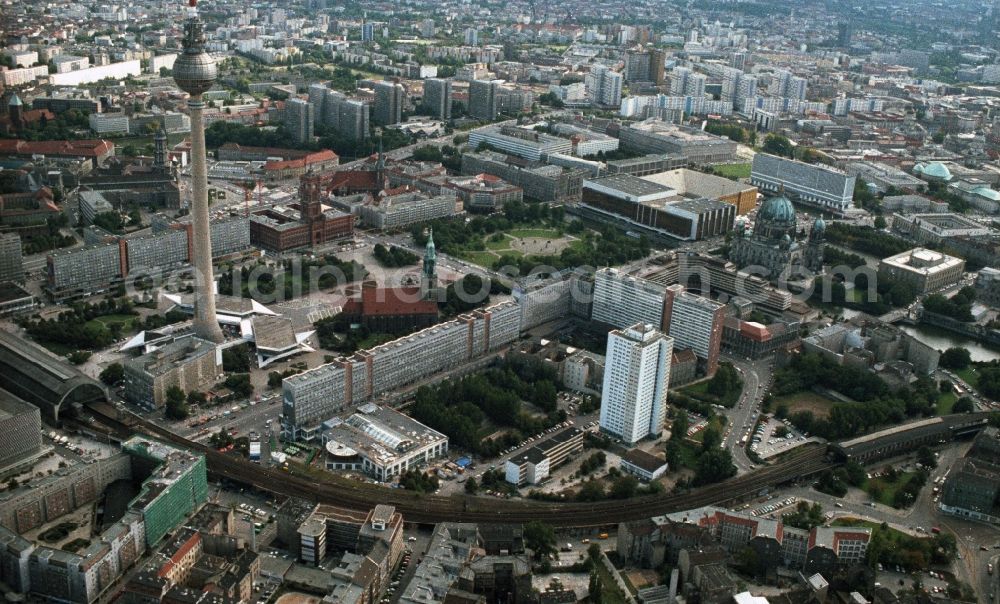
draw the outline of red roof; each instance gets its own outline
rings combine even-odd
[[[324,150],[309,154],[303,158],[278,161],[270,161],[264,164],[264,170],[278,170],[304,167],[312,164],[333,161],[338,161],[338,156],[331,150]]]
[[[355,297],[349,298],[343,306],[343,313],[350,315],[359,315],[363,317],[437,314],[438,310],[436,301],[422,299],[420,287],[380,288],[366,285],[362,288],[360,301]]]
[[[767,341],[772,337],[768,328],[769,327],[756,323],[743,321],[740,325],[741,334],[749,338],[760,342]]]
[[[336,172],[331,178],[327,186],[327,191],[333,191],[342,189],[346,189],[354,191],[375,191],[377,188],[377,175],[375,171],[353,170]]]
[[[114,143],[106,140],[73,140],[51,141],[27,141],[11,139],[0,139],[0,154],[31,155],[36,154],[54,156],[73,156],[96,157],[114,152]]]

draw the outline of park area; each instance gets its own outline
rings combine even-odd
[[[504,257],[513,257],[519,259],[524,256],[544,256],[557,254],[579,240],[572,236],[563,234],[556,229],[536,228],[520,228],[504,232],[495,233],[485,240],[486,250],[471,250],[459,254],[463,259],[488,268],[493,267],[497,261]]]
[[[815,418],[820,419],[828,417],[831,409],[835,401],[811,390],[807,390],[788,395],[777,397],[774,402],[774,408],[787,407],[787,412],[780,414],[788,418],[797,413],[807,411],[812,413]]]

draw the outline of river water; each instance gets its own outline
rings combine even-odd
[[[896,324],[900,329],[925,344],[942,352],[948,348],[955,347],[967,349],[970,353],[971,359],[976,362],[985,362],[1000,359],[1000,349],[979,342],[973,339],[932,325],[920,324],[915,326],[903,324]],[[851,318],[861,313],[853,309],[840,309],[841,314],[846,318]]]

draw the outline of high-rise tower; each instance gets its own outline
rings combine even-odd
[[[423,261],[422,280],[423,290],[425,295],[429,294],[437,287],[436,264],[436,251],[433,239],[433,231],[431,228],[425,250]]]
[[[209,226],[205,132],[203,117],[204,102],[202,98],[203,93],[209,90],[217,79],[217,69],[214,60],[205,50],[205,39],[202,22],[197,15],[197,0],[189,0],[188,17],[184,25],[183,52],[176,60],[172,71],[175,82],[180,89],[189,93],[188,106],[190,114],[192,141],[192,189],[191,214],[193,219],[195,287],[194,331],[199,337],[215,342],[222,342],[224,338],[218,323],[216,313],[212,253]]]
[[[161,122],[154,136],[154,161],[153,166],[155,171],[162,173],[167,172],[167,135],[163,123]]]

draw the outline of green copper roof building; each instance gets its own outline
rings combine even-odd
[[[143,483],[141,493],[130,502],[130,508],[142,514],[145,525],[146,543],[151,547],[207,501],[208,494],[206,464],[205,457],[144,437],[136,436],[123,443],[122,449],[133,456],[133,468],[142,470],[145,463],[151,474]]]
[[[436,288],[436,250],[433,238],[433,229],[430,229],[423,260],[423,281],[426,291]]]

